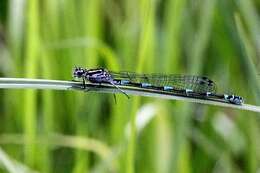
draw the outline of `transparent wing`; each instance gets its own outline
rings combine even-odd
[[[207,92],[216,93],[216,85],[213,81],[206,77],[201,76],[183,75],[173,74],[175,75],[155,74],[138,74],[131,72],[109,72],[114,79],[121,80],[127,80],[134,83],[148,83],[154,86],[162,87],[166,86],[170,86],[176,89],[180,89],[180,90],[184,89],[189,89],[199,93],[205,93]]]

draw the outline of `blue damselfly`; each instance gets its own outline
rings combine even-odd
[[[239,96],[235,95],[223,94],[218,94],[216,91],[216,84],[210,79],[206,77],[201,76],[185,75],[180,75],[150,74],[138,74],[131,72],[113,72],[103,68],[92,69],[88,69],[80,67],[73,68],[73,77],[76,79],[81,78],[83,83],[84,88],[86,81],[102,84],[103,83],[107,83],[112,85],[129,98],[129,97],[119,86],[128,86],[137,88],[148,89],[152,91],[164,91],[171,94],[179,96],[189,97],[193,98],[202,99],[214,100],[229,103],[240,105],[243,103],[243,98]]]

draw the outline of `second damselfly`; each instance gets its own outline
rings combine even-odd
[[[119,86],[128,86],[140,89],[146,89],[150,91],[163,91],[173,95],[193,98],[211,100],[229,103],[239,105],[243,104],[243,98],[239,96],[235,95],[223,94],[218,94],[216,90],[216,84],[210,79],[206,77],[201,76],[185,75],[176,75],[154,74],[138,74],[131,72],[113,72],[103,68],[92,69],[88,69],[80,67],[73,68],[73,75],[74,79],[82,79],[84,88],[86,81],[99,84],[106,83],[110,84],[124,94],[129,98],[129,97]]]

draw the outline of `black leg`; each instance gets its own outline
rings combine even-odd
[[[86,83],[84,77],[83,79],[83,89],[87,88],[86,87]]]
[[[113,95],[115,103],[116,104],[117,104],[116,95],[114,93]]]
[[[110,84],[117,88],[120,92],[122,92],[128,99],[131,98],[127,95],[129,94],[127,94],[117,86],[111,81]]]

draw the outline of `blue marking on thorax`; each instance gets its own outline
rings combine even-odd
[[[173,87],[169,86],[165,86],[164,85],[163,90],[167,90],[165,91],[169,90],[173,90]]]
[[[141,87],[145,88],[148,87],[153,86],[149,83],[141,83]]]

